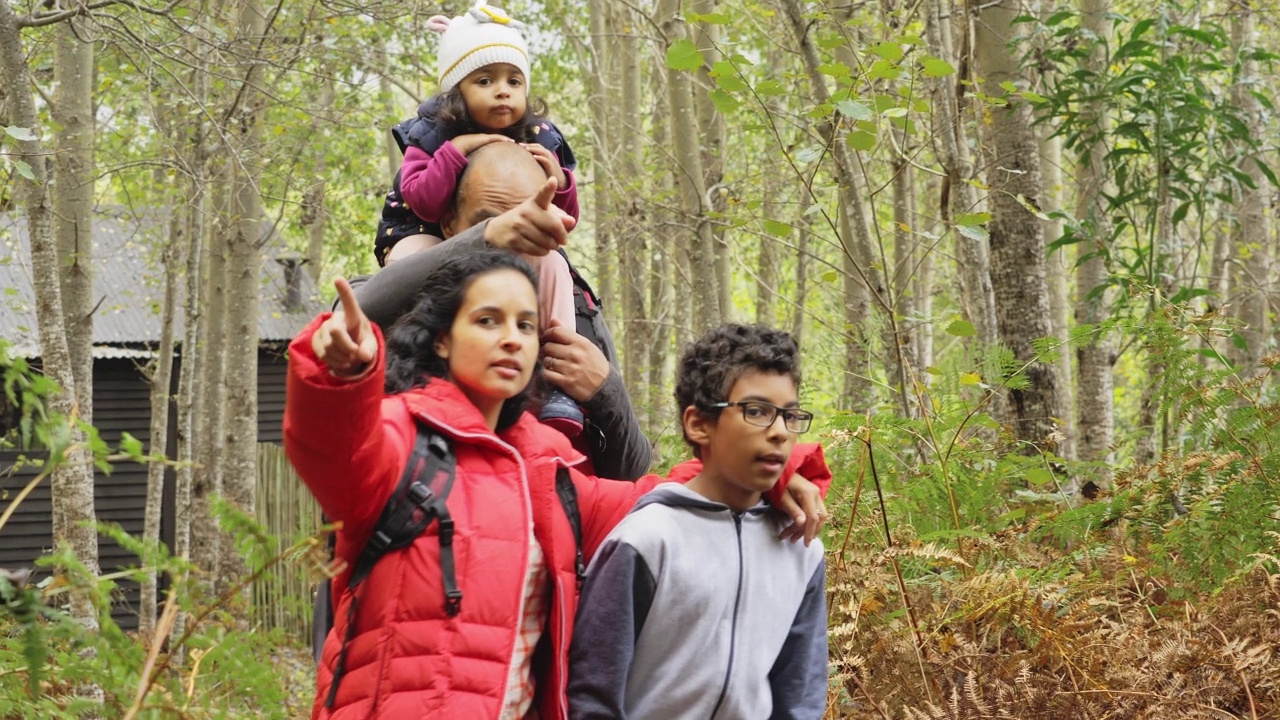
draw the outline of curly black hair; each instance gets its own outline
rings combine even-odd
[[[460,88],[456,85],[449,90],[437,95],[434,115],[430,117],[434,122],[441,141],[448,140],[462,135],[478,133],[487,134],[495,131],[481,127],[469,115]],[[547,114],[547,104],[541,97],[528,96],[523,116],[509,127],[496,132],[522,143],[532,143],[537,142],[535,130],[540,127]]]
[[[384,390],[391,395],[426,385],[430,378],[446,378],[449,371],[447,362],[437,354],[436,343],[452,326],[470,286],[477,278],[490,272],[507,269],[515,270],[527,278],[537,294],[537,278],[529,264],[518,256],[505,251],[485,249],[451,258],[437,266],[422,279],[423,292],[412,309],[395,322],[386,335],[387,365]],[[541,366],[537,364],[528,387],[504,403],[497,424],[498,431],[508,427],[518,419],[530,398],[533,388],[541,384]]]
[[[710,417],[718,417],[723,409],[712,407],[717,403],[726,401],[735,382],[748,371],[789,375],[799,388],[801,381],[798,344],[789,333],[762,325],[725,324],[710,330],[685,349],[678,366],[675,394],[678,413],[682,414],[686,408],[693,407]],[[699,448],[685,435],[685,440],[698,456]]]

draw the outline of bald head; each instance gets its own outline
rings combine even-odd
[[[482,146],[471,153],[458,183],[451,212],[442,219],[442,228],[446,237],[451,237],[489,218],[497,216],[536,194],[546,181],[548,176],[529,151],[515,143],[493,142]]]

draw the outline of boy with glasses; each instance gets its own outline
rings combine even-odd
[[[798,405],[799,350],[789,334],[760,326],[728,325],[713,329],[687,349],[680,363],[675,396],[681,410],[684,436],[702,462],[702,472],[685,484],[665,483],[643,497],[606,540],[593,559],[582,591],[570,654],[569,709],[571,718],[821,718],[826,707],[827,649],[824,554],[820,540],[807,547],[779,539],[785,518],[761,502],[761,495],[778,480],[790,458],[797,434],[809,429],[813,416]]]

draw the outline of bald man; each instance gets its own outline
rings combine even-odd
[[[397,244],[388,255],[388,265],[356,288],[357,299],[368,318],[386,328],[412,307],[423,288],[419,282],[426,272],[451,256],[491,247],[534,256],[543,256],[564,245],[575,221],[549,202],[556,186],[532,154],[516,143],[490,143],[469,154],[452,207],[440,221],[447,241],[431,246],[431,240],[411,242],[415,252],[399,253]],[[647,472],[651,461],[651,445],[641,430],[616,365],[616,349],[600,314],[594,315],[593,332],[603,343],[599,349],[588,338],[567,329],[551,328],[543,334],[543,355],[554,360],[544,372],[547,380],[578,402],[587,413],[588,429],[583,434],[595,474],[604,477],[632,480]]]

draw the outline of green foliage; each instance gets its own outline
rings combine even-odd
[[[285,638],[258,633],[238,618],[234,592],[220,598],[204,600],[189,563],[170,556],[163,546],[148,546],[116,528],[103,526],[100,530],[168,576],[173,584],[168,602],[176,605],[161,615],[159,636],[145,637],[121,631],[109,614],[114,583],[89,573],[67,549],[42,558],[41,566],[57,570],[59,581],[42,589],[30,585],[17,590],[0,578],[0,668],[0,717],[76,718],[89,716],[158,718],[162,717],[221,718],[247,717],[290,718],[302,714],[314,690],[308,679],[281,672],[279,648],[288,647]],[[89,593],[97,610],[98,630],[85,629],[55,604],[69,592]],[[252,520],[221,503],[217,512],[221,526],[238,528],[232,533],[240,546],[255,546],[267,540],[257,527],[243,537],[238,530],[254,526]],[[106,694],[103,707],[76,697],[76,689],[93,683]],[[179,608],[188,618],[183,634],[173,634],[173,620]],[[267,559],[253,574],[260,575],[284,555]],[[312,542],[304,538],[285,555]]]
[[[281,673],[281,658],[288,656],[286,639],[259,633],[244,620],[241,586],[216,599],[206,596],[198,568],[170,554],[166,545],[141,541],[113,525],[100,525],[97,530],[140,559],[141,567],[124,574],[141,581],[146,567],[169,579],[169,596],[154,636],[123,632],[110,615],[116,587],[113,577],[94,574],[65,546],[36,560],[37,567],[49,572],[49,579],[37,585],[25,584],[25,573],[0,572],[0,717],[65,719],[94,717],[289,718],[304,715],[314,689],[308,674]],[[281,553],[277,543],[253,518],[216,499],[213,512],[220,526],[230,532],[237,550],[250,559],[251,579],[260,578],[283,561],[306,562],[308,549],[318,546],[314,537],[299,537]],[[21,401],[32,438],[47,439],[55,451],[36,482],[45,482],[56,463],[59,437],[69,420],[45,412],[41,399],[57,388],[24,365],[9,359],[4,367],[7,396]],[[89,629],[71,618],[63,605],[72,595],[89,600],[98,626]],[[140,450],[126,437],[121,452],[112,453],[94,432],[92,445],[100,462],[137,456]],[[103,704],[84,697],[83,688],[95,687],[103,693]],[[184,631],[176,632],[174,622],[180,611],[186,618]]]
[[[1086,168],[1091,161],[1089,148],[1104,147],[1102,172],[1109,180],[1103,191],[1112,236],[1098,239],[1096,221],[1086,217],[1069,224],[1065,235],[1054,242],[1053,247],[1089,241],[1078,260],[1101,255],[1111,273],[1107,284],[1119,287],[1121,307],[1126,303],[1135,281],[1164,288],[1181,303],[1205,289],[1169,287],[1185,257],[1169,240],[1181,232],[1201,243],[1212,234],[1205,225],[1216,221],[1212,209],[1218,203],[1232,203],[1244,188],[1254,188],[1254,181],[1243,168],[1242,158],[1261,156],[1263,138],[1254,136],[1245,111],[1233,100],[1229,91],[1246,61],[1265,58],[1249,48],[1234,48],[1228,28],[1202,17],[1192,27],[1179,21],[1187,13],[1175,3],[1160,5],[1154,16],[1135,20],[1113,15],[1115,38],[1109,42],[1082,28],[1075,10],[1061,10],[1042,23],[1024,17],[1033,30],[1034,57],[1053,71],[1038,110],[1040,121],[1053,124],[1065,147]]]

